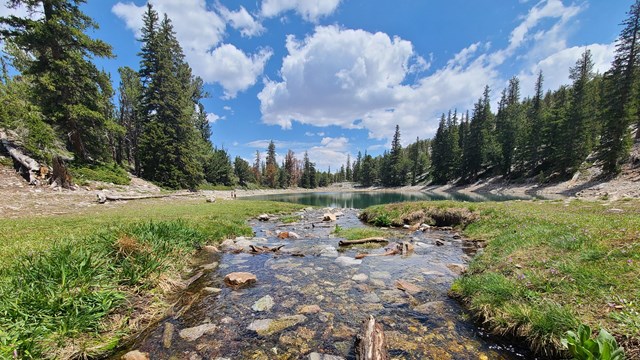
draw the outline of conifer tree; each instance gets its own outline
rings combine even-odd
[[[234,173],[238,180],[238,183],[243,186],[247,186],[250,182],[255,182],[255,178],[250,166],[248,162],[237,155],[234,161]]]
[[[447,174],[447,168],[446,159],[447,155],[446,142],[446,136],[447,128],[445,114],[443,113],[440,120],[439,125],[434,138],[431,144],[431,166],[430,170],[432,179],[436,184],[442,184],[446,183],[448,179]]]
[[[266,163],[265,174],[265,179],[266,185],[272,188],[276,188],[278,184],[278,169],[276,157],[276,150],[274,142],[270,141],[267,151]]]
[[[605,90],[607,95],[603,114],[604,122],[599,151],[599,158],[603,164],[603,171],[608,174],[618,174],[621,169],[621,162],[627,158],[631,142],[631,138],[628,127],[636,118],[636,110],[634,92],[635,80],[637,76],[640,53],[640,0],[636,0],[632,5],[628,13],[628,17],[621,23],[624,27],[617,41],[616,52],[611,68],[605,75]]]
[[[521,155],[521,163],[528,159],[526,150],[532,148],[526,135],[521,132],[522,126],[524,121],[522,104],[520,102],[520,96],[519,79],[516,77],[512,77],[509,82],[508,88],[502,93],[496,118],[496,127],[497,139],[500,146],[501,154],[501,173],[506,176],[510,175],[514,156],[514,152],[516,148],[516,139],[521,139],[518,144]]]
[[[351,164],[350,154],[347,154],[347,160],[345,168],[346,174],[345,173],[346,179],[346,181],[353,181],[352,169]]]
[[[138,153],[138,141],[141,130],[141,125],[138,115],[138,102],[140,98],[142,90],[138,73],[134,70],[128,67],[120,67],[118,70],[120,76],[119,95],[118,120],[119,125],[125,129],[125,133],[119,142],[119,150],[116,158],[116,162],[121,163],[124,157],[130,165],[133,165],[136,173],[139,173],[140,167]]]
[[[33,12],[38,8],[42,9],[42,17],[38,18],[9,16],[0,18],[0,35],[29,54],[20,70],[26,75],[32,76],[34,86],[31,95],[49,123],[57,129],[60,136],[79,160],[107,159],[109,155],[108,148],[108,130],[114,123],[111,100],[112,91],[109,76],[95,67],[90,58],[97,57],[112,57],[111,46],[102,41],[90,37],[85,33],[98,27],[94,21],[79,9],[84,0],[10,0],[9,5],[13,7],[25,6]]]

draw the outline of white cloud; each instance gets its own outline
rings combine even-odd
[[[316,26],[315,32],[302,39],[289,35],[286,41],[287,54],[280,70],[281,80],[266,80],[259,96],[263,123],[291,128],[294,122],[322,127],[332,125],[348,128],[362,128],[368,130],[370,139],[391,139],[396,124],[400,126],[402,144],[413,142],[417,136],[424,138],[434,135],[440,114],[454,108],[465,112],[481,95],[485,85],[491,86],[494,101],[510,75],[501,75],[501,66],[507,59],[520,60],[523,76],[533,73],[537,64],[544,65],[544,60],[556,70],[554,77],[565,80],[569,69],[578,57],[572,59],[569,66],[564,65],[574,52],[567,50],[566,37],[572,20],[582,9],[576,5],[564,6],[560,0],[547,0],[534,5],[509,35],[508,44],[505,48],[492,50],[489,43],[474,43],[459,51],[441,68],[408,84],[404,80],[414,69],[427,67],[429,63],[415,53],[411,42],[382,33],[372,33],[362,30],[343,29],[336,26]],[[607,50],[595,47],[592,51],[600,53],[603,67],[608,63]]]
[[[240,9],[236,11],[231,11],[222,5],[218,5],[218,10],[220,13],[234,29],[239,30],[242,36],[250,37],[262,34],[265,30],[261,23],[255,20],[254,18],[244,7],[240,6]]]
[[[310,161],[315,163],[318,170],[324,171],[331,165],[334,169],[346,163],[347,155],[348,154],[349,140],[344,137],[335,138],[325,137],[321,140],[320,145],[311,147],[307,150]]]
[[[212,124],[219,120],[224,120],[225,118],[224,116],[222,117],[214,113],[207,113],[206,117],[208,122]]]
[[[271,57],[271,49],[262,49],[254,54],[247,54],[243,51],[230,44],[221,44],[225,36],[227,20],[231,26],[240,30],[242,34],[247,36],[258,34],[262,28],[243,7],[234,12],[224,8],[217,9],[220,13],[207,7],[205,0],[150,0],[150,2],[160,14],[166,13],[172,21],[176,35],[184,51],[186,59],[193,69],[195,75],[201,76],[206,83],[219,83],[224,89],[224,97],[230,98],[254,85],[263,71],[266,61]],[[119,2],[113,6],[112,12],[125,21],[126,26],[140,36],[140,29],[143,25],[142,16],[146,9],[146,5],[138,6],[133,3],[127,3]]]
[[[261,8],[261,15],[265,17],[275,17],[287,11],[293,10],[307,21],[316,22],[322,17],[332,14],[337,8],[341,0],[263,0]]]

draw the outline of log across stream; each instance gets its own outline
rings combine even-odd
[[[322,211],[313,210],[300,213],[302,221],[286,225],[274,220],[266,222],[251,221],[256,237],[225,242],[222,253],[201,253],[203,266],[195,268],[194,273],[204,270],[204,274],[190,286],[172,314],[148,331],[129,349],[149,353],[153,359],[355,359],[358,352],[356,342],[372,315],[384,334],[385,350],[390,359],[534,359],[530,355],[509,344],[494,342],[466,317],[458,304],[447,296],[447,291],[456,275],[455,271],[464,265],[475,250],[473,243],[454,238],[453,234],[441,231],[413,232],[398,229],[387,238],[390,242],[411,242],[415,249],[407,256],[375,256],[355,259],[356,253],[384,253],[383,243],[379,249],[351,247],[341,249],[331,227],[312,227],[322,216]],[[224,284],[224,276],[234,272],[252,273],[258,281],[246,287],[229,287]],[[357,219],[356,210],[341,210],[345,214],[332,223],[344,228],[365,226]],[[301,239],[281,239],[277,236],[280,231],[296,232]],[[251,254],[251,246],[272,249],[284,244],[279,250]],[[436,247],[436,239],[445,244]],[[112,357],[119,359],[126,351]]]

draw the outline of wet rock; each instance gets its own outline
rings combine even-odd
[[[218,253],[219,251],[220,250],[216,247],[211,245],[207,245],[203,247],[203,250],[209,253]]]
[[[235,248],[236,247],[235,244],[234,240],[230,239],[225,239],[220,245],[220,247],[224,250],[231,250]]]
[[[303,314],[315,314],[321,312],[321,308],[317,305],[303,305],[298,311],[298,313]]]
[[[414,294],[419,293],[423,289],[418,286],[408,282],[404,280],[397,280],[395,283],[396,288],[397,288],[406,292],[410,294]]]
[[[179,336],[183,339],[187,341],[194,341],[203,336],[203,335],[212,334],[216,330],[216,326],[213,324],[203,324],[198,326],[184,329],[179,332]]]
[[[461,275],[467,271],[467,266],[463,264],[453,263],[451,263],[446,265],[446,267],[454,273],[458,275]]]
[[[441,272],[432,270],[425,270],[421,272],[423,273],[422,274],[426,276],[436,276],[440,277],[441,276],[445,276],[445,274]]]
[[[362,263],[362,259],[357,259],[345,256],[340,256],[335,259],[336,263],[342,266],[348,266],[359,265]]]
[[[218,262],[213,262],[209,264],[202,265],[202,269],[205,270],[212,270],[218,267]]]
[[[441,246],[445,245],[445,242],[439,239],[436,239],[434,243],[435,243],[436,246]]]
[[[223,289],[212,287],[204,287],[203,289],[203,293],[204,292],[212,294],[216,294],[221,292],[222,290]]]
[[[344,358],[339,356],[323,354],[321,353],[314,352],[310,354],[309,354],[307,359],[310,360],[344,360]]]
[[[289,238],[294,239],[300,239],[301,237],[300,235],[294,232],[290,231],[289,232]]]
[[[231,287],[236,287],[234,288],[250,285],[256,282],[258,278],[254,274],[246,272],[232,272],[234,273],[227,274],[224,279],[225,284]]]
[[[426,314],[440,314],[444,313],[445,309],[445,305],[443,301],[432,301],[416,306],[414,309],[415,311]]]
[[[175,328],[173,324],[168,322],[167,321],[164,328],[162,342],[163,340],[163,345],[165,349],[169,349],[171,347],[172,343],[173,336]]]
[[[326,323],[327,322],[333,319],[335,315],[333,313],[327,312],[323,312],[318,315],[318,319],[321,321]]]
[[[284,275],[277,274],[276,276],[275,274],[276,279],[278,279],[278,280],[286,283],[290,283],[294,280],[292,278]]]
[[[266,295],[258,300],[253,304],[252,309],[259,312],[268,311],[275,305],[273,299],[270,295]]]
[[[371,278],[376,279],[389,279],[391,278],[391,274],[389,272],[383,271],[374,271],[370,273]]]
[[[333,331],[333,337],[336,338],[342,339],[351,338],[356,335],[356,331],[355,330],[343,324],[338,325]]]
[[[150,359],[149,354],[145,352],[141,352],[137,350],[133,351],[131,351],[127,353],[120,358],[123,360],[148,360]]]
[[[323,216],[323,221],[328,222],[336,221],[337,219],[336,215],[332,213],[325,213]]]
[[[463,237],[458,233],[454,233],[452,237],[454,239],[460,239]]]
[[[295,298],[292,297],[286,300],[281,303],[281,306],[285,308],[291,308],[297,304],[298,302],[299,301]]]
[[[366,274],[360,273],[355,275],[354,275],[351,279],[358,282],[363,282],[368,280],[368,276]]]
[[[373,286],[380,288],[385,288],[386,286],[385,282],[383,280],[377,279],[371,279],[370,282]]]
[[[370,293],[368,293],[362,297],[362,299],[364,302],[371,303],[376,303],[380,302],[380,299],[376,293],[372,292]]]
[[[320,256],[331,257],[335,257],[339,256],[339,254],[336,248],[332,246],[328,246],[320,250]]]
[[[259,335],[264,336],[268,336],[277,333],[281,331],[299,324],[303,322],[307,319],[304,315],[295,315],[291,316],[287,316],[276,319],[268,319],[256,320],[251,323],[247,328],[248,329],[254,331]]]
[[[257,218],[259,221],[263,221],[265,222],[270,220],[270,218],[268,214],[262,214],[257,217]]]

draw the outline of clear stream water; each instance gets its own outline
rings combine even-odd
[[[468,318],[457,302],[446,295],[456,275],[447,265],[467,263],[477,249],[473,242],[459,239],[451,232],[435,230],[413,232],[403,229],[393,230],[389,238],[391,242],[409,241],[415,245],[415,252],[408,256],[365,257],[361,262],[354,259],[357,253],[383,253],[385,249],[372,247],[339,249],[338,239],[333,233],[336,224],[344,228],[365,226],[358,219],[356,209],[341,209],[342,214],[336,222],[328,224],[321,221],[324,210],[300,211],[298,223],[283,224],[276,220],[266,222],[250,221],[255,233],[252,243],[269,246],[285,245],[281,252],[256,255],[227,251],[217,254],[201,253],[200,263],[205,264],[218,263],[215,267],[195,267],[194,273],[204,268],[206,274],[188,288],[171,315],[146,332],[131,348],[150,353],[154,359],[355,359],[354,341],[368,315],[373,315],[384,327],[391,359],[533,359],[531,355],[509,344],[498,342],[488,336]],[[235,291],[223,284],[225,274],[238,271],[248,271],[258,276],[257,284]],[[202,326],[210,330],[196,339],[184,339],[184,329]],[[250,327],[258,321],[271,321],[273,331],[260,335]],[[403,280],[421,288],[418,293],[410,294],[398,289],[397,280]],[[272,306],[259,312],[254,304],[268,295],[273,301]],[[295,240],[277,238],[278,231],[294,231],[302,238]],[[246,246],[247,240],[237,239],[235,246]],[[336,356],[319,357],[313,353]],[[310,305],[316,310],[307,314]]]
[[[520,197],[496,194],[447,193],[447,194],[427,192],[362,192],[354,191],[352,192],[321,192],[265,195],[259,195],[242,198],[248,200],[265,200],[297,203],[311,206],[324,207],[353,208],[363,209],[370,206],[391,203],[407,201],[423,201],[450,200],[476,202],[489,201],[503,201],[521,199],[532,199],[529,197]]]

